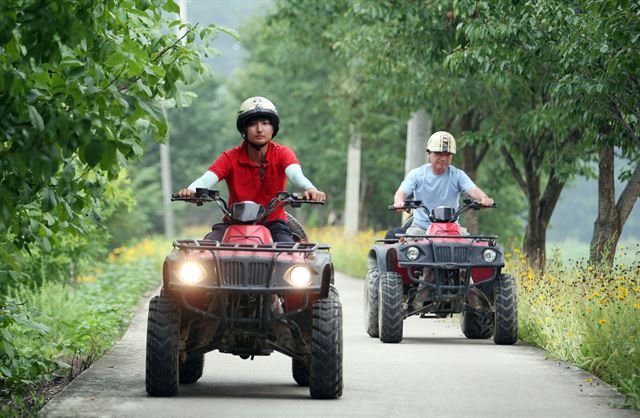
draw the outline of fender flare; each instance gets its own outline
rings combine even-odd
[[[393,246],[379,245],[375,245],[369,250],[368,257],[368,269],[378,268],[380,272],[387,271],[393,271],[394,265],[394,259],[398,259],[395,256],[395,249]]]

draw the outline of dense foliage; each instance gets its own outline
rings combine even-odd
[[[0,233],[2,237],[0,275],[2,285],[27,278],[21,266],[25,250],[63,248],[62,238],[68,234],[76,236],[93,230],[93,226],[104,219],[103,207],[110,204],[104,197],[106,183],[117,179],[124,161],[137,158],[143,153],[142,142],[146,135],[162,141],[168,130],[163,108],[187,105],[191,98],[180,86],[197,81],[206,70],[199,56],[206,54],[207,41],[216,31],[215,27],[197,28],[166,18],[179,10],[173,0],[155,2],[70,0],[59,2],[32,0],[11,0],[0,5],[0,108],[2,112],[0,152]],[[173,29],[181,29],[185,35],[178,36]],[[197,45],[196,38],[206,41]]]

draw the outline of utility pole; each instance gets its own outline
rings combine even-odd
[[[405,161],[405,177],[411,170],[420,166],[425,163],[426,149],[427,139],[431,132],[432,128],[431,118],[429,117],[424,109],[420,109],[413,113],[407,124],[407,135]],[[402,212],[402,221],[404,222],[410,215],[406,212]]]
[[[164,219],[164,233],[166,238],[173,238],[175,235],[175,227],[173,210],[171,204],[172,184],[171,169],[170,152],[169,143],[170,139],[168,137],[167,144],[160,144],[159,148],[161,169],[161,177],[163,197]],[[177,3],[180,9],[179,18],[181,22],[187,22],[187,7],[186,0],[177,0]],[[175,33],[179,36],[182,36],[182,31],[178,28]],[[166,110],[164,114],[166,120]]]
[[[348,237],[356,235],[358,231],[359,222],[360,200],[360,175],[361,153],[361,137],[354,127],[350,125],[350,140],[348,148],[347,171],[344,219],[344,236]]]
[[[405,176],[413,169],[425,163],[426,149],[427,139],[431,132],[432,128],[432,123],[430,118],[424,109],[420,109],[412,114],[407,124],[406,156],[405,159]]]

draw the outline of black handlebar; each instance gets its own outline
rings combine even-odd
[[[206,202],[216,202],[227,216],[229,215],[229,209],[226,200],[220,196],[220,192],[216,190],[212,190],[204,188],[197,188],[195,195],[186,197],[181,197],[179,193],[173,193],[171,197],[171,201],[182,201],[195,203],[199,206]],[[299,193],[291,193],[285,191],[281,192],[278,192],[274,198],[266,205],[265,210],[266,215],[276,209],[278,205],[289,205],[293,207],[299,207],[303,204],[317,204],[324,205],[324,202],[306,199]]]

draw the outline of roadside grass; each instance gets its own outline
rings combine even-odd
[[[614,267],[590,266],[584,260],[571,262],[556,248],[549,258],[545,274],[532,271],[520,250],[515,248],[506,253],[506,271],[517,278],[519,304],[519,336],[521,340],[546,350],[551,358],[569,362],[599,377],[616,388],[628,398],[622,407],[640,409],[640,245],[636,244],[631,247],[620,246]],[[355,277],[364,278],[367,270],[367,254],[375,239],[384,237],[384,231],[365,231],[350,239],[343,238],[342,229],[337,227],[307,229],[310,241],[330,244],[335,269]]]
[[[24,286],[10,291],[8,305],[1,308],[0,319],[10,319],[0,338],[11,358],[0,359],[0,384],[0,415],[31,415],[41,407],[45,400],[41,390],[53,381],[72,378],[88,367],[118,340],[126,328],[143,295],[161,284],[161,262],[169,247],[165,240],[156,239],[142,241],[132,247],[116,249],[110,253],[105,261],[96,266],[91,274],[74,278],[72,283],[45,282],[42,287],[35,289]]]
[[[331,255],[335,270],[343,272],[355,277],[364,278],[367,272],[367,254],[375,239],[384,238],[385,232],[369,230],[361,231],[355,236],[347,239],[343,235],[343,227],[335,226],[319,228],[305,228],[309,241],[319,243],[331,244]]]

